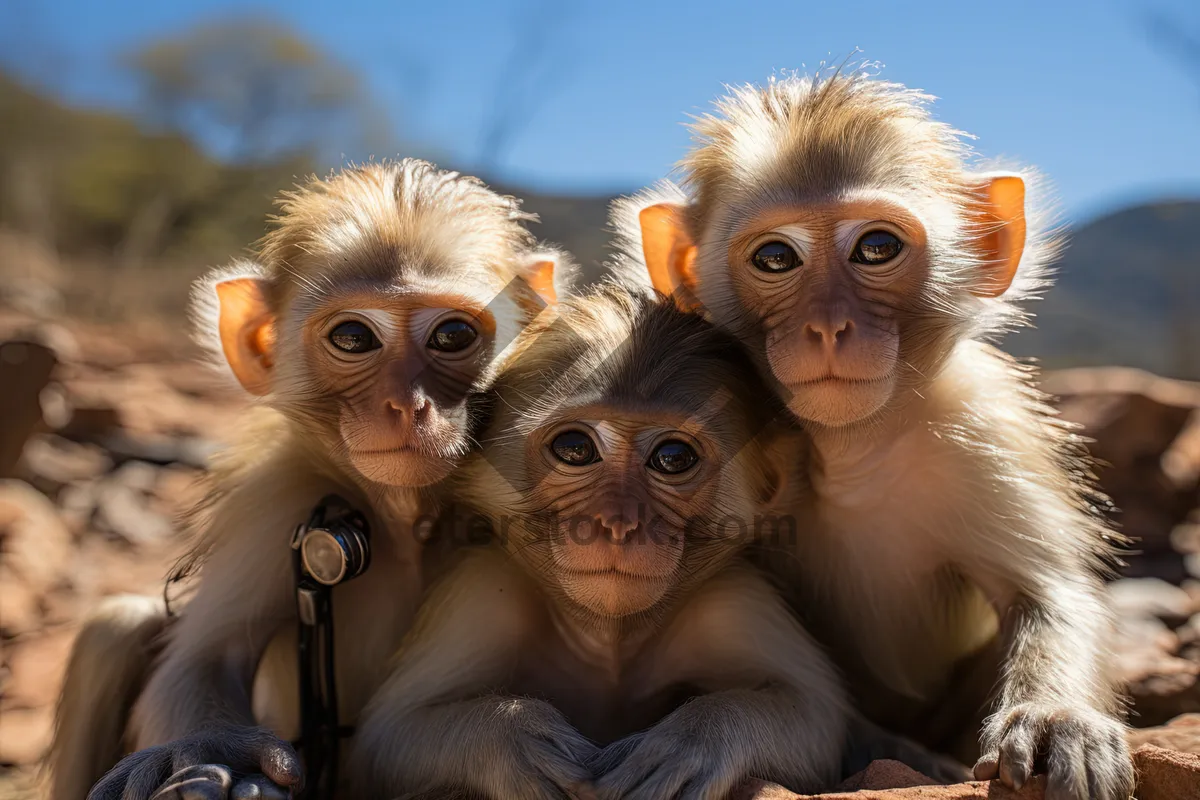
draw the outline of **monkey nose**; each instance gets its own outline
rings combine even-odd
[[[630,534],[638,529],[640,522],[636,519],[628,520],[623,516],[610,516],[601,520],[603,526],[608,539],[614,543],[618,544],[622,544]]]
[[[415,421],[426,414],[429,406],[429,400],[421,393],[413,393],[406,395],[395,395],[387,398],[386,405],[389,411],[403,418],[405,417]]]
[[[845,343],[855,327],[853,321],[848,319],[840,320],[818,320],[806,322],[803,329],[805,337],[813,344],[831,350]]]

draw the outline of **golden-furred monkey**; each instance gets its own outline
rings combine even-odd
[[[1024,318],[1020,304],[1043,286],[1056,249],[1036,180],[1029,171],[977,172],[959,133],[929,116],[926,95],[863,74],[791,78],[735,90],[696,124],[697,144],[682,163],[685,191],[667,185],[617,205],[617,224],[632,245],[617,267],[627,281],[647,280],[742,339],[780,396],[814,440],[811,474],[817,506],[815,530],[788,553],[766,549],[771,568],[793,589],[796,606],[852,679],[852,690],[876,720],[903,727],[896,710],[908,713],[908,731],[939,747],[937,717],[980,708],[995,685],[992,712],[983,726],[976,776],[1019,787],[1035,772],[1047,772],[1050,798],[1124,800],[1132,790],[1133,775],[1109,653],[1112,622],[1100,578],[1117,538],[1097,512],[1084,451],[1034,388],[1034,373],[986,342]],[[965,671],[978,673],[999,624],[998,666],[974,698],[954,692]]]
[[[473,447],[477,399],[493,378],[495,358],[543,308],[570,271],[558,253],[537,247],[516,200],[498,195],[478,181],[416,159],[351,168],[283,195],[275,226],[263,241],[258,262],[241,261],[198,282],[192,299],[197,332],[215,360],[267,408],[217,470],[211,521],[196,550],[204,565],[197,592],[170,627],[163,650],[134,706],[126,741],[134,750],[93,789],[90,797],[143,800],[164,785],[188,784],[197,796],[226,796],[234,774],[249,774],[276,794],[298,787],[304,778],[295,753],[278,736],[296,719],[295,652],[296,601],[289,540],[324,495],[338,493],[372,518],[371,567],[364,575],[335,588],[336,664],[341,714],[350,725],[380,681],[422,594],[423,521],[437,511],[438,485]],[[78,721],[124,713],[122,701],[73,695],[59,715],[59,741],[53,765],[57,798],[81,798],[103,760],[96,749],[119,756],[121,742],[108,741],[80,750],[70,729]],[[145,630],[146,614],[129,615],[123,629],[106,608],[97,624],[112,634]],[[87,654],[77,652],[72,668],[86,671]],[[69,686],[87,678],[68,675]]]

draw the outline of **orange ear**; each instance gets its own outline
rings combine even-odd
[[[675,298],[677,303],[686,308],[692,308],[696,306],[695,293],[696,279],[694,269],[696,246],[687,228],[683,206],[667,203],[660,203],[641,210],[639,214],[644,256],[649,276],[654,288],[662,293]]]
[[[254,395],[266,395],[270,390],[275,338],[274,316],[269,309],[262,280],[252,278],[236,278],[217,283],[215,287],[219,304],[218,330],[224,355],[235,376],[245,389]]]
[[[557,264],[554,260],[545,260],[536,262],[529,267],[525,279],[532,289],[549,305],[554,305],[557,301],[557,290],[555,284],[555,272]]]
[[[1025,248],[1027,229],[1025,211],[1025,182],[1020,176],[1011,174],[985,176],[977,191],[978,195],[970,211],[969,223],[981,233],[975,239],[988,274],[972,291],[979,296],[994,297],[1002,295],[1013,282]]]

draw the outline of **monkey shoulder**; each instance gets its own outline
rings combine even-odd
[[[533,633],[541,614],[538,592],[524,573],[497,547],[467,548],[456,553],[452,563],[431,587],[419,613],[417,627],[424,630],[439,626],[467,630],[472,638],[520,640]]]

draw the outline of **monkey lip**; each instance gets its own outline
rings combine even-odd
[[[573,569],[565,570],[566,574],[576,578],[593,579],[617,579],[647,582],[659,582],[664,580],[664,576],[649,574],[636,573],[623,570],[615,567],[596,570],[579,570]]]
[[[406,444],[395,447],[354,451],[354,455],[376,456],[402,454],[420,456],[427,456],[428,454],[414,445]]]
[[[807,388],[824,385],[868,386],[878,384],[891,379],[893,373],[889,372],[878,376],[864,377],[851,377],[836,375],[831,373],[816,378],[801,380],[791,384],[791,388]]]

